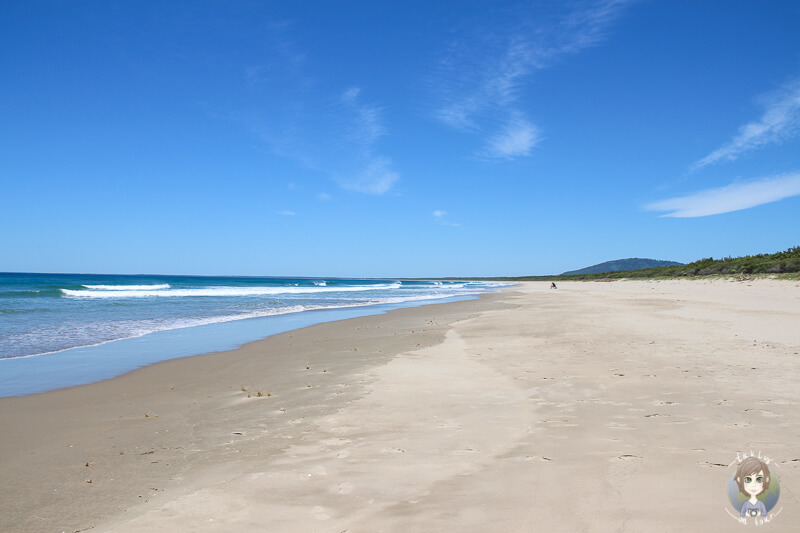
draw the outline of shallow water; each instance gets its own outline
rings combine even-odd
[[[384,312],[389,309],[442,301],[454,301],[497,289],[505,284],[425,281],[282,278],[225,278],[158,276],[104,276],[25,274],[0,274],[0,397],[29,394],[106,379],[158,361],[231,349],[274,334],[318,323]]]

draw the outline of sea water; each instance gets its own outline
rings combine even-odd
[[[239,277],[155,276],[0,273],[0,397],[38,392],[105,379],[148,364],[168,359],[230,349],[273,334],[321,322],[349,318],[422,303],[467,298],[499,288],[501,283],[426,280]]]

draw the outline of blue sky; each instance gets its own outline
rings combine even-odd
[[[11,1],[0,3],[0,271],[397,277],[553,274],[617,258],[642,257],[681,261],[779,251],[800,243],[800,3],[793,1],[632,1],[500,2],[477,1],[105,2]]]

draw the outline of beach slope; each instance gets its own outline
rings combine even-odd
[[[0,494],[2,531],[364,531],[731,531],[741,527],[726,493],[739,453],[762,453],[780,484],[780,497],[764,525],[775,531],[791,531],[800,520],[800,419],[800,282],[770,280],[735,280],[566,283],[551,291],[546,283],[527,283],[475,300],[405,309],[280,334],[230,352],[163,362],[102,383],[25,397],[0,399]]]

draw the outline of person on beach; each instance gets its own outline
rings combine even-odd
[[[552,281],[550,289],[551,288],[552,289],[557,289],[557,287],[555,283],[553,282]]]
[[[770,481],[770,474],[768,466],[757,457],[748,457],[740,463],[736,473],[735,479],[741,493],[749,499],[743,503],[740,512],[740,517],[751,516],[751,517],[762,516],[766,516],[767,512],[763,501],[758,500],[758,496],[769,489]]]

